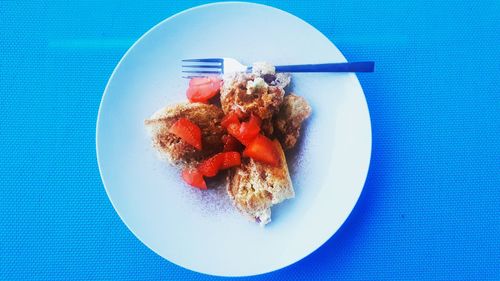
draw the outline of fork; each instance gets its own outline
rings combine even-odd
[[[183,73],[187,74],[189,76],[182,76],[185,78],[200,77],[210,75],[218,75],[236,72],[248,72],[252,71],[252,66],[245,65],[233,58],[203,58],[201,59],[186,59],[182,60]],[[374,61],[367,61],[365,62],[328,63],[320,64],[283,65],[275,66],[276,72],[374,72]]]

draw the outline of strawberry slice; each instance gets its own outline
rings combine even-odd
[[[239,139],[241,139],[242,143],[248,143],[250,142],[259,134],[260,130],[260,120],[259,118],[252,114],[249,121],[241,123],[241,125],[239,129]]]
[[[205,181],[202,174],[196,169],[188,168],[187,168],[182,171],[182,177],[185,182],[194,187],[204,190],[208,189],[207,188]]]
[[[223,159],[222,164],[220,168],[222,170],[227,169],[233,167],[240,166],[241,164],[241,156],[239,152],[232,151],[230,152],[224,152],[219,154],[221,154]]]
[[[235,138],[240,142],[245,145],[247,144],[241,140],[239,131],[240,133],[239,127],[240,129],[241,124],[237,123],[231,123],[227,128],[227,133]]]
[[[221,126],[225,128],[227,128],[230,124],[237,123],[235,124],[240,124],[237,114],[230,112],[232,113],[228,113],[230,114],[225,115],[221,122]]]
[[[230,135],[223,135],[222,139],[223,145],[223,150],[224,152],[231,151],[240,151],[242,147],[240,143],[237,139]]]
[[[254,125],[260,127],[262,122],[262,120],[256,115],[255,115],[252,113],[250,117],[250,118],[249,122],[253,124],[256,124]]]
[[[246,146],[259,134],[260,130],[260,119],[252,114],[249,121],[240,123],[238,122],[229,123],[227,127],[228,133],[234,137],[240,142]]]
[[[203,175],[208,177],[212,177],[216,175],[219,171],[223,163],[224,159],[224,157],[219,154],[216,154],[216,155],[210,158],[205,160],[199,165],[198,166],[198,171]]]
[[[195,124],[188,119],[184,118],[181,118],[173,124],[169,130],[169,132],[179,137],[184,141],[189,144],[193,146],[198,150],[202,149],[201,129]]]
[[[194,77],[190,79],[189,84],[190,88],[192,86],[199,86],[204,84],[208,84],[212,82],[209,77]]]
[[[232,151],[233,152],[225,152],[219,153],[204,161],[199,165],[198,164],[197,170],[204,176],[211,177],[216,176],[219,171],[233,167],[241,165],[241,158],[240,153]]]
[[[243,157],[249,157],[257,161],[263,162],[273,166],[278,166],[279,162],[279,156],[274,143],[270,139],[260,134],[252,140],[248,145],[243,152]]]
[[[219,77],[215,76],[213,76],[208,79],[210,79],[212,83],[212,87],[214,91],[215,91],[219,92],[223,84],[223,80]]]
[[[198,78],[193,78],[190,80],[189,87],[186,94],[190,102],[198,102],[207,103],[209,99],[210,99],[219,93],[220,88],[222,84],[222,80],[217,77],[200,77]]]

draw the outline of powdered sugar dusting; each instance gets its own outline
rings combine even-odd
[[[193,202],[193,207],[200,209],[198,211],[204,216],[211,216],[209,217],[224,215],[230,212],[236,212],[236,210],[232,204],[226,190],[226,173],[220,173],[222,174],[207,180],[208,190],[201,190],[194,188],[186,188],[184,194],[186,201]]]

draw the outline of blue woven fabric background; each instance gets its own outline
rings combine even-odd
[[[258,1],[288,11],[311,23],[333,41],[349,60],[376,60],[376,73],[358,75],[369,104],[373,130],[373,150],[371,166],[364,191],[352,214],[337,234],[310,256],[284,269],[268,274],[239,280],[374,280],[443,279],[464,280],[500,280],[500,1]],[[162,20],[178,12],[207,1],[42,1],[0,0],[0,280],[215,280],[219,278],[189,271],[162,259],[138,241],[120,220],[109,202],[100,179],[95,154],[95,125],[100,100],[108,78],[124,53],[143,33]]]

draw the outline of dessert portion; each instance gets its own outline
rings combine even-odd
[[[263,120],[270,119],[279,109],[285,94],[283,87],[279,86],[274,86],[267,84],[263,78],[252,73],[236,73],[232,75],[224,77],[224,83],[221,90],[221,102],[222,108],[225,114],[236,113],[240,119],[249,117],[252,113]]]
[[[227,169],[227,193],[237,209],[253,221],[263,225],[271,222],[271,206],[294,197],[294,191],[283,149],[289,149],[295,146],[299,137],[302,124],[311,114],[311,108],[303,97],[292,94],[286,95],[285,89],[292,79],[289,74],[275,72],[274,66],[262,62],[254,64],[251,73],[240,72],[226,75],[221,79],[215,76],[191,78],[186,94],[190,103],[184,103],[168,106],[155,113],[144,122],[152,137],[153,145],[159,152],[161,157],[180,168],[183,180],[190,185],[203,190],[209,187],[206,181]],[[215,106],[220,92],[220,107]]]
[[[224,115],[221,109],[214,105],[199,103],[183,103],[166,106],[154,113],[149,119],[145,120],[145,125],[152,137],[153,145],[157,150],[162,158],[166,159],[174,165],[189,165],[200,161],[222,150],[223,145],[222,138],[224,131],[220,124]],[[185,118],[200,128],[201,138],[201,147],[204,149],[199,149],[171,131],[172,126],[179,120],[184,120]],[[186,133],[191,135],[191,132]]]
[[[221,104],[225,114],[235,113],[240,118],[246,118],[253,113],[262,120],[261,129],[262,133],[267,136],[272,138],[274,130],[272,119],[280,109],[280,107],[285,98],[285,89],[289,84],[291,80],[291,75],[284,73],[275,73],[274,66],[264,62],[258,62],[253,65],[253,69],[252,73],[235,73],[224,76],[224,82],[221,91]]]
[[[237,209],[244,214],[250,219],[264,225],[271,221],[271,206],[282,202],[283,201],[294,197],[294,191],[289,173],[285,156],[280,144],[276,139],[272,143],[276,146],[276,150],[279,154],[279,165],[275,166],[267,165],[252,159],[245,159],[240,166],[229,170],[227,189],[229,195]]]
[[[275,117],[273,121],[276,136],[282,144],[285,150],[293,148],[297,142],[297,141],[300,136],[300,131],[302,124],[311,114],[312,110],[310,106],[304,98],[294,94],[290,94],[285,97],[278,113]]]

